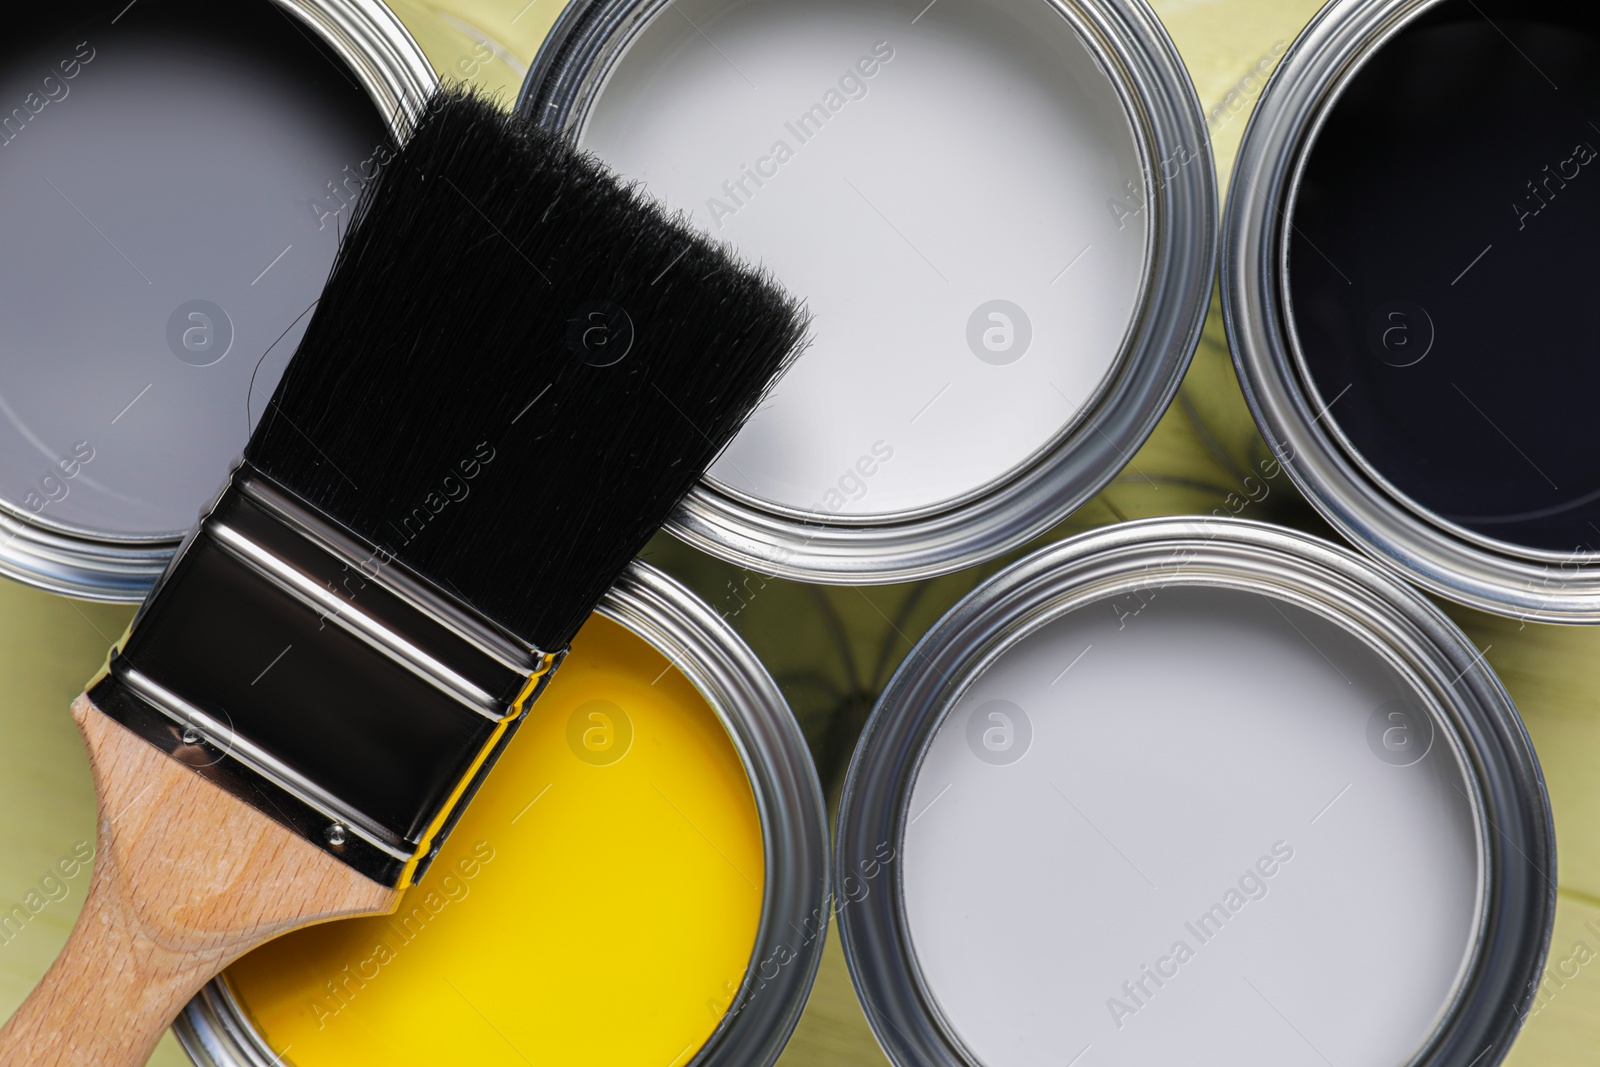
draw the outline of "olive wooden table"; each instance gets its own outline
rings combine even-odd
[[[94,838],[93,795],[86,761],[66,708],[131,617],[131,609],[73,603],[0,581],[0,676],[8,679],[0,719],[0,1012],[16,1006],[64,941],[88,885],[88,855]],[[1558,915],[1543,997],[1510,1056],[1516,1067],[1588,1067],[1600,1042],[1600,850],[1600,776],[1600,629],[1532,626],[1449,608],[1505,682],[1528,724],[1548,778],[1558,831],[1561,877]],[[691,585],[738,627],[783,685],[810,741],[826,786],[835,793],[855,735],[877,692],[912,642],[948,605],[1006,561],[917,585],[862,589],[816,588],[757,578],[658,537],[647,555]],[[1227,511],[1329,534],[1284,479],[1245,487],[1244,476],[1266,455],[1235,382],[1216,306],[1178,401],[1128,468],[1109,488],[1044,541],[1128,517]],[[1263,79],[1318,5],[1307,0],[1155,0],[1194,76],[1224,182]],[[498,89],[510,101],[560,6],[559,0],[391,0],[441,72]],[[835,940],[830,940],[820,978],[782,1067],[849,1067],[884,1064],[852,990]],[[188,1062],[169,1035],[152,1063],[180,1067]]]

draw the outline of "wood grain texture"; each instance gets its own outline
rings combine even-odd
[[[328,919],[393,911],[400,893],[368,879],[171,758],[104,715],[81,695],[71,709],[91,758],[98,807],[97,854],[89,895],[65,948],[40,983],[0,1033],[0,1067],[136,1067],[145,1063],[171,1020],[202,985],[245,951],[291,929]]]

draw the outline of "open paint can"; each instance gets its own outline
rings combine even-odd
[[[1042,1067],[1199,1062],[1458,1067],[1499,1063],[1528,1008],[1546,952],[1555,904],[1554,834],[1539,766],[1508,695],[1463,634],[1419,593],[1345,549],[1281,528],[1235,520],[1155,519],[1095,531],[1044,549],[996,576],[949,613],[914,649],[876,707],[852,764],[837,831],[835,881],[844,949],[869,1022],[895,1064]]]
[[[519,1066],[531,1062],[765,1067],[776,1060],[801,1012],[819,963],[827,921],[827,825],[822,796],[801,734],[773,681],[731,629],[673,580],[638,562],[607,596],[428,873],[391,916],[324,924],[288,935],[241,959],[191,1003],[175,1026],[181,1042],[201,1067],[335,1067],[424,1062]]]
[[[69,0],[10,12],[0,63],[0,287],[7,295],[0,327],[0,574],[79,598],[133,602],[142,598],[206,502],[213,498],[267,403],[321,290],[356,195],[388,157],[391,145],[435,81],[429,65],[402,26],[379,0]]]
[[[1586,190],[1600,147],[1600,14],[1589,5],[1530,0],[1337,0],[1323,9],[1284,58],[1255,111],[1238,158],[1225,229],[1223,288],[1235,358],[1257,421],[1310,501],[1347,537],[1434,592],[1488,611],[1547,622],[1600,622],[1600,464],[1590,400],[1599,386],[1592,236],[1600,225],[1600,197]]]
[[[1171,400],[1196,345],[1214,277],[1215,180],[1203,116],[1177,52],[1148,5],[1117,0],[577,0],[566,8],[531,71],[520,105],[765,267],[810,303],[814,342],[680,510],[669,529],[700,549],[767,574],[841,584],[896,582],[945,573],[1003,553],[1046,531],[1099,490],[1130,460]]]

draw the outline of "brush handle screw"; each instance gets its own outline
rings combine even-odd
[[[325,836],[328,844],[336,848],[344,845],[347,839],[347,829],[342,823],[334,823],[328,827]]]

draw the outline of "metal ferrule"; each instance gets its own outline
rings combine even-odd
[[[562,656],[527,646],[432,587],[382,549],[361,542],[249,466],[242,466],[170,566],[89,694],[99,709],[208,778],[374,880],[401,888],[418,878]]]

